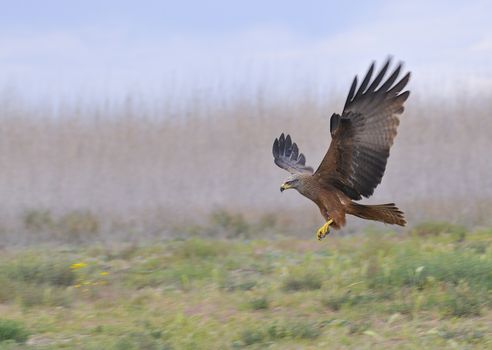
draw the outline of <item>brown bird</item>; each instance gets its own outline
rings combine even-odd
[[[338,229],[345,225],[345,215],[350,214],[365,219],[403,226],[406,224],[403,213],[393,203],[377,205],[364,205],[353,202],[371,196],[382,179],[399,122],[398,116],[404,112],[404,103],[409,96],[409,91],[402,92],[411,77],[409,72],[398,80],[402,67],[401,62],[385,81],[384,79],[390,65],[389,58],[377,75],[372,79],[375,65],[373,62],[359,87],[356,75],[353,81],[341,115],[333,114],[330,120],[331,143],[327,152],[315,173],[312,168],[305,165],[306,159],[288,134],[285,138],[283,133],[274,141],[273,148],[274,161],[279,167],[288,171],[292,174],[281,186],[280,191],[293,188],[317,204],[326,222],[317,232],[317,238],[322,240],[329,232],[331,227]]]

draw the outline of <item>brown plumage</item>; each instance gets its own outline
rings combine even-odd
[[[393,203],[380,205],[364,205],[353,202],[365,198],[370,197],[382,179],[399,122],[398,116],[404,112],[404,103],[409,95],[409,91],[403,91],[410,78],[410,72],[398,80],[402,67],[401,63],[385,80],[390,63],[389,58],[377,75],[372,80],[375,63],[371,65],[359,87],[356,76],[353,81],[342,114],[333,114],[330,121],[331,143],[327,152],[315,173],[312,168],[305,165],[305,158],[289,135],[282,135],[274,141],[273,152],[275,164],[293,174],[281,185],[281,190],[294,188],[317,204],[327,223],[318,232],[318,238],[322,238],[328,233],[330,225],[337,229],[345,225],[345,215],[350,214],[366,219],[404,226],[406,222],[402,213]]]

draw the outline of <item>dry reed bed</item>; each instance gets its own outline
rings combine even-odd
[[[316,167],[329,143],[329,118],[332,112],[341,110],[342,104],[341,94],[333,94],[324,101],[307,94],[283,102],[273,101],[264,96],[219,102],[192,101],[178,112],[165,103],[149,105],[130,99],[119,104],[71,105],[62,103],[56,108],[30,105],[21,99],[0,99],[0,191],[1,195],[0,214],[4,226],[17,223],[28,209],[48,209],[56,216],[74,210],[87,210],[93,212],[104,222],[125,221],[143,223],[156,227],[203,221],[212,211],[222,208],[254,218],[259,214],[281,210],[280,219],[301,222],[304,215],[310,225],[318,221],[317,208],[294,193],[279,194],[278,186],[286,174],[273,165],[270,152],[272,140],[283,131],[291,134],[307,157],[308,163]],[[489,223],[492,210],[492,157],[490,153],[492,122],[492,99],[465,96],[459,99],[435,100],[414,94],[408,103],[383,181],[371,202],[395,201],[407,212],[411,221],[435,219],[458,221],[472,224]]]

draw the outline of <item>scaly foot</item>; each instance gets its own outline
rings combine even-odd
[[[325,236],[329,234],[330,230],[330,225],[333,221],[333,219],[329,219],[322,227],[321,226],[317,232],[317,239],[320,240],[324,238]]]

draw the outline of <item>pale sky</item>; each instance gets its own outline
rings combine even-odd
[[[130,92],[145,96],[187,96],[199,90],[220,95],[252,91],[261,85],[273,90],[293,91],[306,87],[347,89],[354,74],[364,72],[373,59],[383,61],[389,53],[397,60],[402,60],[413,73],[412,88],[426,88],[439,95],[458,89],[482,91],[492,90],[492,1],[350,1],[206,1],[49,1],[3,1],[0,13],[0,88],[15,88],[17,93],[36,99],[82,96],[92,96],[118,99]]]

